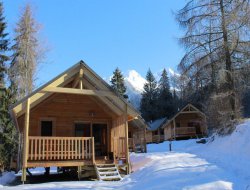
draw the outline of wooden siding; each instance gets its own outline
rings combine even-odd
[[[71,137],[75,136],[74,125],[75,122],[95,122],[112,123],[112,117],[108,114],[91,98],[87,96],[80,95],[64,94],[55,94],[31,110],[30,115],[30,125],[29,136],[41,136],[41,128],[40,123],[44,120],[49,120],[53,121],[53,136]],[[18,122],[21,132],[23,131],[24,117],[24,116],[18,118]]]

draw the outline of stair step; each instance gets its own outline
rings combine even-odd
[[[108,168],[96,168],[100,171],[111,170],[116,170],[116,167],[112,167]]]
[[[111,167],[115,167],[115,164],[99,164],[97,165],[96,166],[96,167],[101,168]]]
[[[104,181],[118,181],[122,179],[119,173],[117,166],[114,164],[96,164],[95,167],[97,175],[99,180]]]
[[[107,176],[103,177],[100,177],[101,180],[119,180],[117,179],[121,180],[122,179],[118,176]]]
[[[116,171],[112,171],[114,172],[99,172],[100,175],[116,175],[120,174]]]

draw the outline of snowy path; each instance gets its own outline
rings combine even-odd
[[[125,177],[122,181],[118,182],[79,181],[65,182],[56,182],[28,185],[21,185],[12,187],[2,186],[4,180],[7,181],[8,176],[0,178],[0,189],[15,190],[27,190],[34,189],[43,190],[47,189],[54,190],[62,190],[66,189],[85,190],[93,189],[100,190],[125,190],[129,189],[134,190],[190,190],[250,190],[250,143],[249,139],[250,133],[250,120],[246,120],[245,122],[237,127],[232,135],[224,137],[218,137],[210,143],[204,144],[197,144],[195,140],[177,141],[173,141],[173,150],[176,152],[167,152],[168,146],[168,142],[157,144],[152,144],[148,145],[148,149],[149,153],[143,154],[131,154],[132,169],[135,172],[130,175]],[[10,172],[9,177],[14,176]]]
[[[192,189],[199,190],[210,189],[223,190],[238,189],[240,190],[247,189],[239,179],[228,172],[220,168],[214,164],[212,164],[194,154],[179,152],[166,153],[162,152],[157,152],[159,153],[133,154],[131,157],[134,162],[134,165],[138,165],[138,163],[145,164],[143,167],[125,178],[120,182],[89,182],[85,181],[75,182],[54,182],[41,184],[27,185],[23,185],[5,188],[3,189],[37,189],[41,190],[46,189],[54,189],[58,190],[67,189],[98,189],[103,190],[122,189],[132,189],[136,190],[143,189],[164,189],[177,190],[181,189],[186,190]]]

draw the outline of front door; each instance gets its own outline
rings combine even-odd
[[[41,121],[41,136],[48,136],[46,137],[52,136],[53,132],[53,128],[52,130],[53,126],[53,122],[51,121]]]
[[[93,124],[93,133],[95,144],[95,155],[98,156],[106,156],[108,155],[107,148],[107,124]]]

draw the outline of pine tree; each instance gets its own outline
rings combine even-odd
[[[170,91],[169,79],[167,73],[168,72],[164,69],[163,69],[160,80],[159,79],[159,84],[158,88],[159,90],[158,105],[158,116],[159,118],[168,117],[168,118],[172,116],[174,114],[173,99],[172,93]]]
[[[2,165],[8,168],[10,160],[13,152],[14,154],[16,144],[15,140],[16,135],[16,131],[14,126],[10,115],[8,110],[10,105],[15,101],[13,94],[13,85],[11,81],[9,87],[6,86],[6,75],[8,69],[6,63],[10,59],[8,55],[7,56],[9,49],[9,40],[7,39],[8,33],[5,33],[6,28],[6,24],[5,19],[3,15],[3,5],[0,1],[0,57],[0,110],[0,161]]]
[[[9,59],[9,58],[6,54],[6,52],[8,49],[9,42],[7,38],[6,38],[8,34],[9,33],[5,33],[6,27],[5,17],[3,15],[3,5],[1,1],[0,4],[0,98],[2,93],[3,94],[5,90],[5,77],[7,69],[6,68],[6,61],[10,60]]]
[[[150,121],[155,121],[153,120],[157,119],[157,99],[158,95],[157,88],[157,82],[155,78],[150,69],[149,69],[147,73],[146,78],[147,82],[144,85],[144,90],[142,94],[142,97],[140,105],[140,110],[144,119],[149,122]]]
[[[121,95],[122,97],[127,98],[129,97],[126,94],[126,88],[124,82],[124,78],[120,70],[118,69],[120,68],[116,68],[114,72],[113,71],[113,75],[110,82],[111,82],[111,87]]]
[[[38,25],[33,17],[32,10],[28,3],[24,9],[18,22],[16,27],[15,32],[14,44],[12,48],[13,52],[14,52],[11,67],[11,72],[14,73],[15,79],[14,79],[18,87],[18,99],[23,97],[32,92],[35,85],[34,83],[37,70],[39,64],[41,60],[42,54],[44,53],[40,47],[38,36]]]

